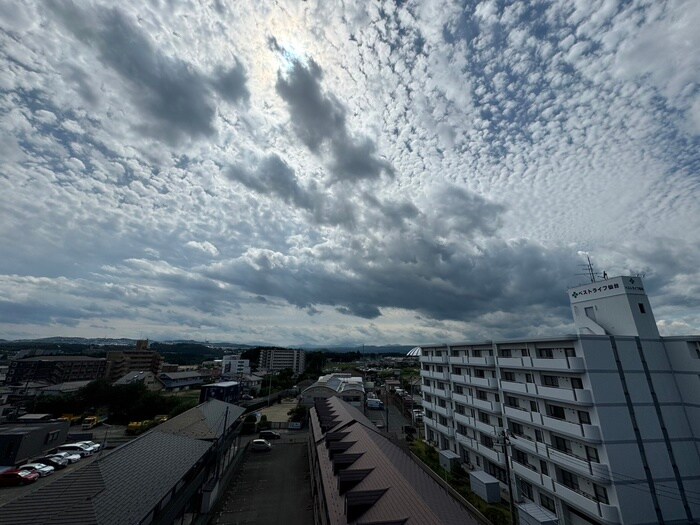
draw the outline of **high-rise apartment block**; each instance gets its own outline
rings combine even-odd
[[[240,354],[233,354],[231,355],[224,355],[222,361],[222,377],[225,379],[232,379],[243,375],[247,375],[251,374],[250,360],[246,359],[241,359]]]
[[[305,369],[305,352],[299,349],[265,348],[260,351],[259,362],[258,368],[263,369],[273,372],[278,372],[285,369],[292,369],[294,373],[299,374],[303,373]]]
[[[144,371],[151,371],[155,376],[159,376],[162,371],[161,369],[164,359],[159,353],[148,348],[148,340],[138,340],[135,349],[130,349],[122,351],[111,351],[107,352],[107,373],[108,379],[112,382],[116,381],[129,372]]]
[[[509,470],[521,523],[606,524],[698,523],[700,516],[700,336],[660,337],[641,277],[615,277],[568,290],[577,334],[545,339],[530,339],[423,346],[420,357],[426,437],[439,448],[456,454],[469,469],[484,471],[500,481],[505,495]]]

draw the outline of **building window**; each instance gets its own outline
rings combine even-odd
[[[552,445],[555,449],[568,454],[572,454],[572,450],[570,441],[559,436],[554,435],[552,438]]]
[[[538,349],[538,356],[539,358],[552,359],[553,357],[553,353],[552,349],[544,348],[540,349]]]
[[[559,387],[559,384],[558,377],[554,376],[547,375],[543,375],[542,378],[543,381],[543,385],[550,387]]]
[[[513,372],[509,371],[502,371],[502,379],[506,381],[514,382],[515,380],[515,376]]]
[[[501,402],[500,401],[500,396],[497,392],[496,394],[494,394],[496,404],[497,403]]]
[[[485,391],[477,390],[477,399],[485,401],[487,400],[487,395]]]
[[[526,383],[534,383],[533,375],[529,373],[527,373],[526,376]]]
[[[639,309],[641,314],[645,314],[646,313],[644,304],[642,303],[638,303]]]
[[[530,408],[531,412],[538,412],[538,406],[536,401],[532,401],[531,399],[530,404]]]
[[[577,477],[573,474],[565,470],[561,469],[560,471],[561,475],[561,483],[567,487],[573,490],[577,490],[579,489]]]
[[[481,357],[481,350],[473,350],[473,357]]]
[[[591,424],[591,421],[589,413],[585,411],[578,411],[579,422],[582,424]]]
[[[537,442],[544,443],[544,440],[542,431],[538,429],[535,429],[535,439]]]
[[[432,397],[431,395],[426,393],[424,396],[425,401],[429,403],[432,402]]]
[[[437,382],[437,384],[436,388],[440,390],[444,390],[445,388],[445,386],[443,382]]]
[[[509,358],[513,355],[512,354],[511,349],[502,349],[501,354],[502,352],[502,357]]]
[[[493,449],[493,439],[490,437],[484,434],[480,434],[480,438],[481,444],[485,446],[490,449]]]
[[[457,426],[457,432],[462,435],[466,436],[467,434],[467,428],[463,425],[458,423]]]
[[[443,371],[443,367],[439,365],[436,365],[435,368],[435,372],[440,373],[444,372]]]
[[[554,500],[550,497],[542,493],[540,493],[540,502],[542,507],[552,512],[552,513],[556,514],[556,508]]]
[[[599,457],[596,447],[586,446],[586,453],[588,461],[592,462],[599,463]]]
[[[524,434],[523,427],[521,424],[510,421],[510,429],[512,433],[513,434],[517,436],[521,436]]]
[[[484,378],[485,376],[484,370],[480,369],[474,369],[474,377],[480,378]]]
[[[533,501],[533,494],[532,485],[529,483],[522,480],[522,479],[518,478],[520,487],[521,493],[524,497],[532,501]]]
[[[462,386],[456,385],[455,384],[453,391],[454,389],[454,393],[459,394],[463,394],[463,390]]]
[[[440,415],[439,418],[439,424],[444,425],[442,426],[447,426],[447,420],[444,416]]]
[[[438,398],[438,405],[442,408],[446,408],[446,401],[442,398]]]
[[[453,374],[457,375],[461,375],[461,368],[459,367],[454,367],[453,370]]]
[[[565,420],[566,417],[564,408],[560,406],[547,404],[547,414],[551,417],[562,420]]]
[[[540,460],[540,469],[542,474],[544,475],[548,475],[548,468],[547,464],[544,460]]]
[[[487,413],[479,411],[479,420],[484,423],[489,424],[490,424],[489,420],[489,416]]]
[[[512,457],[514,461],[523,465],[527,466],[529,465],[528,460],[528,455],[525,453],[517,449],[514,449],[513,452]]]
[[[571,383],[572,389],[582,389],[583,387],[582,381],[580,378],[574,377],[575,378],[571,378]]]
[[[594,490],[595,500],[601,503],[609,504],[609,498],[608,500],[607,490],[603,487],[593,483]]]

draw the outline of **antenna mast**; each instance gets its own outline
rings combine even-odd
[[[587,265],[587,269],[591,282],[596,282],[595,274],[594,272],[592,263],[589,255],[586,255],[588,264]]]

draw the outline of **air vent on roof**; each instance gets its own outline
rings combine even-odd
[[[354,463],[358,459],[364,454],[360,453],[339,453],[334,456],[332,460],[333,462],[333,471],[337,474],[341,470],[346,468]]]
[[[374,469],[346,469],[338,473],[338,484],[339,494],[343,494],[354,487],[368,475]]]
[[[338,454],[344,452],[349,449],[352,445],[356,443],[356,441],[336,441],[332,442],[328,445],[329,453],[329,457],[332,458]]]
[[[358,491],[348,492],[346,496],[346,507],[347,521],[350,522],[357,520],[360,516],[372,507],[381,497],[385,493],[387,489],[377,489],[379,490],[363,491]]]

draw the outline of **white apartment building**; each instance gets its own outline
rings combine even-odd
[[[267,348],[260,351],[259,362],[259,369],[264,369],[273,372],[278,372],[285,369],[292,369],[295,373],[300,374],[304,372],[305,368],[305,351],[298,349]]]
[[[469,469],[482,470],[501,481],[501,490],[507,495],[506,460],[507,451],[514,495],[521,523],[597,524],[683,524],[700,522],[700,336],[660,337],[641,277],[615,277],[568,290],[577,334],[545,339],[481,342],[423,346],[420,356],[426,437],[440,449],[455,452]],[[509,449],[500,444],[504,439]]]
[[[242,375],[250,375],[251,373],[250,361],[246,359],[241,359],[239,354],[232,354],[230,355],[224,355],[222,362],[222,378],[227,379],[232,379]]]

